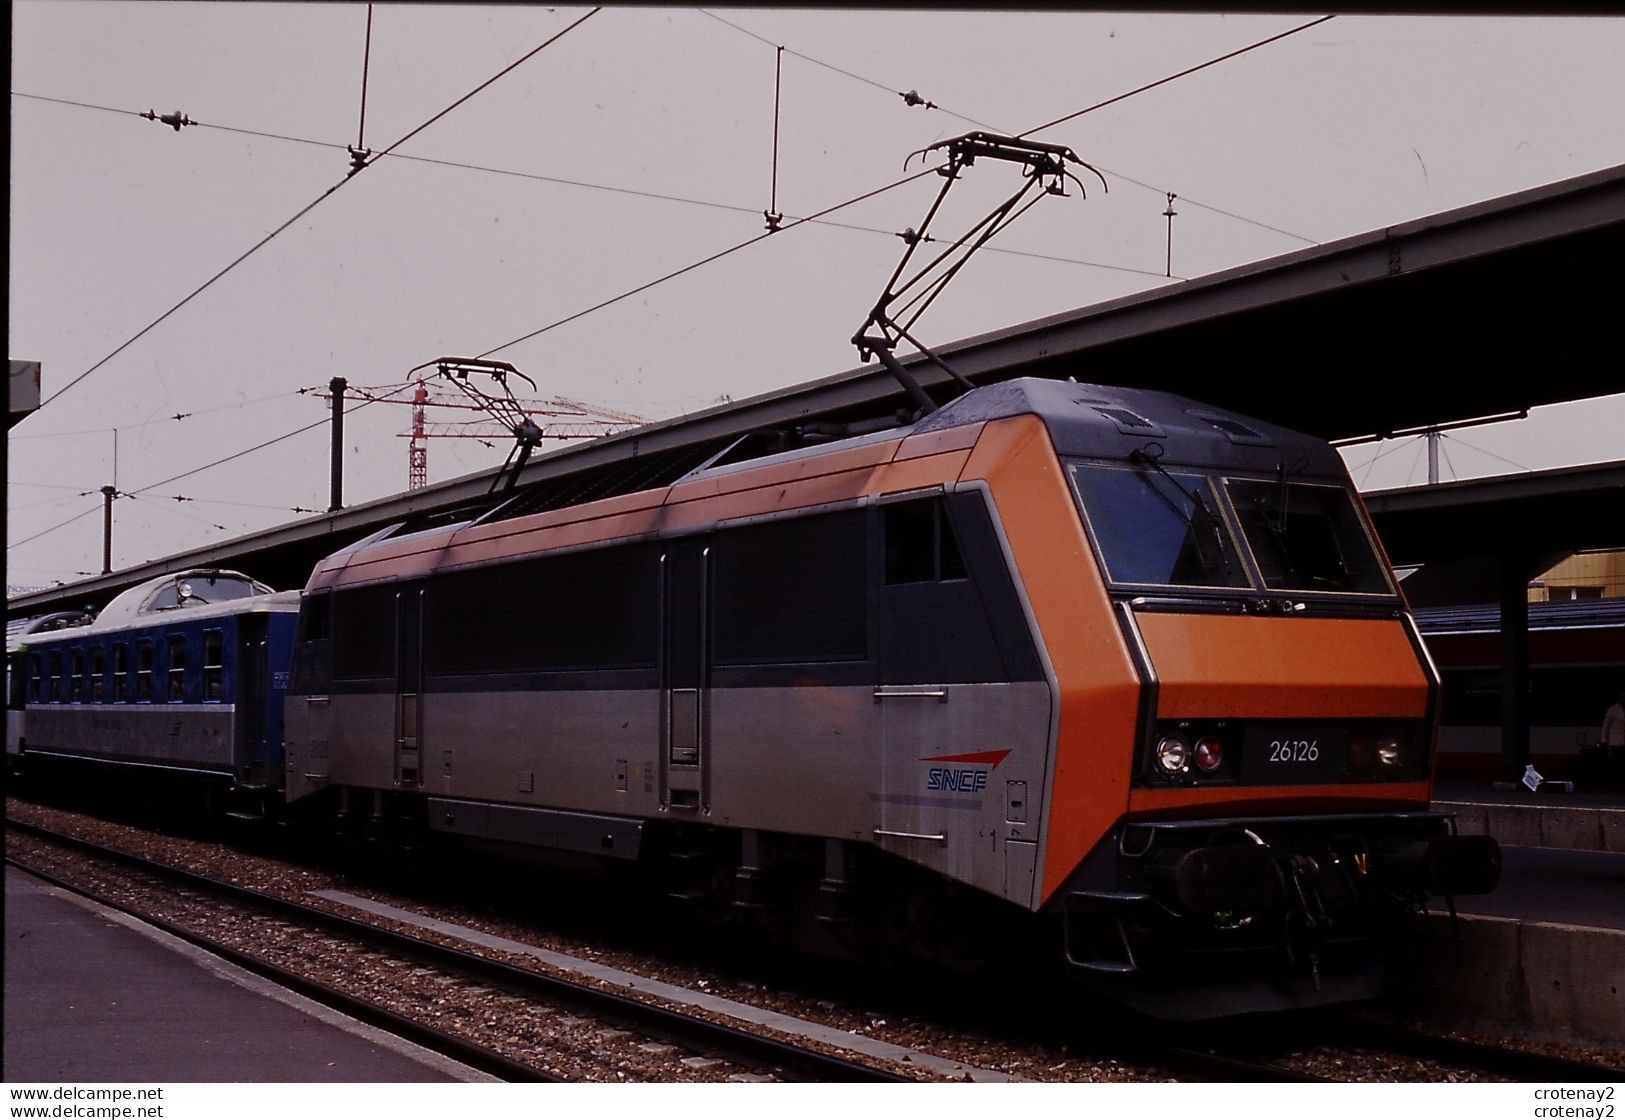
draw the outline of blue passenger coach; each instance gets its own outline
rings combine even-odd
[[[234,571],[188,570],[147,581],[120,594],[87,626],[31,637],[25,646],[27,725],[19,750],[23,761],[66,759],[194,774],[258,804],[281,785],[283,700],[299,603],[298,591],[279,593]]]
[[[49,632],[86,625],[94,619],[94,612],[84,608],[6,621],[6,667],[7,713],[5,752],[8,771],[13,765],[25,739],[26,705],[29,693],[28,668],[26,644]]]

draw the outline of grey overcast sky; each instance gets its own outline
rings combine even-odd
[[[297,392],[341,375],[357,386],[399,385],[411,367],[442,354],[479,354],[761,233],[771,188],[776,46],[784,46],[777,182],[779,211],[802,217],[898,180],[907,153],[977,126],[1016,133],[1306,22],[1312,15],[606,8],[401,146],[371,166],[193,301],[63,393],[63,388],[344,177],[357,133],[367,6],[19,1],[12,8],[10,356],[43,362],[46,408],[10,433],[7,582],[37,586],[100,570],[100,486],[117,482],[115,567],[270,526],[328,504],[326,402]],[[1625,162],[1625,19],[1342,16],[1042,133],[1103,169],[1111,191],[1042,202],[961,274],[916,332],[942,343]],[[536,378],[542,392],[658,418],[836,373],[859,364],[849,341],[937,187],[930,177],[799,227],[495,354]],[[377,4],[373,18],[364,144],[382,150],[591,9]],[[1621,457],[1625,392],[1445,439],[1447,478]],[[374,404],[348,417],[346,500],[361,501],[405,490],[407,409]],[[1353,477],[1366,489],[1422,480],[1420,440],[1349,449]],[[939,231],[960,230],[1015,185],[1009,166],[979,164],[955,190]],[[449,438],[429,443],[431,482],[494,465],[507,450]],[[1164,278],[1166,190],[1177,192],[1172,271]],[[311,431],[205,471],[195,469],[312,423]],[[133,115],[150,109],[221,127],[168,128]],[[939,108],[911,107],[897,94],[911,89]]]

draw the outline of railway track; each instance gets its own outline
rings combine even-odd
[[[1108,1058],[1138,1079],[1225,1082],[1327,1083],[1377,1079],[1416,1081],[1481,1080],[1483,1075],[1515,1081],[1597,1082],[1622,1079],[1622,1071],[1607,1066],[1465,1040],[1436,1036],[1355,1015],[1330,1013],[1295,1022],[1288,1035],[1273,1027],[1226,1029],[1219,1045],[1193,1040],[1189,1031],[1168,1038],[1159,1033],[1072,1040],[1069,1050],[1059,1038],[1029,1040],[1035,1051]],[[749,1051],[738,1058],[739,1063],[799,1080],[911,1080],[896,1070],[842,1058],[734,1029],[717,1038],[718,1023],[658,1007],[653,1014],[663,1021],[644,1026],[638,1022],[651,1005],[392,930],[164,864],[37,825],[8,821],[8,826],[205,889],[221,890],[286,913],[305,915],[338,934],[355,927],[386,951],[399,956],[416,949],[472,961],[482,982],[507,987],[539,985],[587,1014],[613,1017],[638,1029],[701,1052],[735,1054],[734,1035],[747,1034]],[[894,1016],[919,1015],[918,1001],[894,992],[887,999]],[[497,1076],[511,1076],[478,1054],[458,1059]],[[1011,1079],[1045,1078],[1042,1062],[1030,1074],[1011,1070]],[[537,1078],[538,1070],[513,1070],[512,1076]],[[689,1035],[685,1024],[698,1021],[701,1035]]]
[[[6,827],[235,906],[251,908],[427,967],[559,1006],[704,1054],[721,1055],[738,1065],[794,1081],[895,1082],[914,1080],[901,1073],[521,967],[465,950],[195,872],[166,865],[111,847],[7,817]],[[511,1081],[558,1080],[540,1068],[393,1011],[169,921],[154,916],[40,870],[7,854],[7,863],[111,907],[136,914],[149,923],[332,1007],[493,1075]]]
[[[1470,1040],[1426,1033],[1408,1027],[1375,1021],[1356,1014],[1342,1014],[1328,1021],[1328,1031],[1339,1045],[1377,1052],[1398,1052],[1407,1056],[1486,1072],[1518,1082],[1593,1083],[1625,1081],[1625,1069]]]
[[[1157,1047],[1165,1064],[1180,1070],[1194,1070],[1211,1080],[1336,1082],[1350,1079],[1315,1071],[1332,1063],[1353,1070],[1391,1069],[1419,1072],[1400,1080],[1479,1080],[1483,1077],[1517,1083],[1605,1083],[1625,1080],[1625,1069],[1483,1042],[1441,1035],[1382,1021],[1360,1012],[1334,1011],[1313,1015],[1299,1024],[1288,1037],[1273,1023],[1254,1030],[1239,1029],[1218,1045],[1199,1047],[1179,1046]]]

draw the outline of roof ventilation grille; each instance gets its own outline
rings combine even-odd
[[[1274,440],[1232,416],[1218,413],[1205,412],[1192,410],[1190,414],[1204,421],[1225,435],[1232,443],[1261,446],[1273,446]]]
[[[1094,411],[1114,423],[1121,433],[1136,436],[1160,436],[1164,434],[1161,428],[1149,420],[1125,408],[1095,406]]]

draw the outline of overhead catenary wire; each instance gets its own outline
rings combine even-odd
[[[907,92],[895,90],[885,84],[844,69],[828,62],[775,43],[771,40],[704,8],[696,11],[745,35],[813,65],[826,69],[909,101]],[[927,102],[922,99],[913,104],[924,104],[945,114],[990,131],[998,131],[992,126],[946,108],[933,102]]]
[[[143,494],[158,488],[213,468],[220,466],[331,423],[330,416],[319,420],[214,461],[153,483],[123,491],[130,494]],[[347,416],[373,403],[368,399],[346,409],[343,414]]]
[[[1335,16],[1328,15],[1230,52],[1156,81],[1017,134],[1022,137],[1044,130],[1220,63],[1326,22]],[[576,320],[753,245],[778,231],[770,228],[768,232],[735,245],[638,287],[483,352],[478,357],[483,358]],[[787,229],[800,225],[938,170],[928,166],[919,173],[792,223]]]
[[[484,352],[479,356],[483,358],[499,351],[528,340],[548,331],[564,325],[654,287],[737,252],[764,239],[768,234],[763,234],[737,244],[656,279],[569,316],[527,333]],[[1049,128],[1110,104],[1114,104],[1134,95],[1167,83],[1176,79],[1255,49],[1322,23],[1333,17],[1326,16],[1288,31],[1228,53],[1155,82],[1144,85],[1126,93],[1091,106],[1029,130],[1019,135],[1026,135]],[[416,135],[499,78],[532,56],[538,51],[583,22],[599,10],[595,9],[581,19],[505,69],[438,114],[404,136],[371,160],[369,164],[386,155],[392,154],[392,150]],[[936,170],[928,167],[916,175],[910,176],[873,191],[793,222],[792,225],[799,225],[818,220],[828,214],[904,184]],[[232,264],[205,284],[205,288],[216,281],[228,271],[289,226],[343,185],[344,179],[306,207],[298,214],[263,240]],[[188,302],[204,289],[200,288],[163,316],[100,362],[53,395],[53,399],[69,389],[109,360],[170,315],[181,306]],[[176,477],[178,478],[228,462],[240,456],[234,455]],[[247,450],[252,451],[300,433],[296,432]],[[141,489],[150,489],[176,479],[170,479]],[[322,421],[310,426],[318,426]],[[836,66],[828,68],[839,70]],[[859,77],[849,73],[848,76]],[[299,431],[310,430],[306,428]],[[106,108],[98,106],[95,108]]]
[[[59,498],[45,498],[37,501],[24,503],[8,503],[7,509],[8,517],[12,512],[37,508],[48,505],[60,505],[63,500]],[[83,491],[77,496],[82,496],[89,491]]]
[[[81,486],[58,483],[44,483],[15,480],[7,479],[8,486],[16,486],[34,488],[43,488],[73,491],[77,493],[90,493],[95,487]]]
[[[231,529],[221,524],[193,516],[178,508],[171,506],[162,506],[186,520],[225,532],[242,531]],[[135,500],[140,503],[156,506],[161,505],[152,498],[144,495],[130,493],[121,495]]]
[[[1333,18],[1329,15],[1313,22],[1240,49],[1107,100],[1019,135],[1024,136],[1117,102],[1286,37]],[[1181,202],[1312,245],[1322,244],[1317,240],[1181,194]],[[786,47],[781,49],[795,57],[888,93],[897,92],[882,83]],[[1106,166],[1096,161],[1091,161],[1101,170],[1128,183],[1159,194],[1167,194],[1166,190]],[[1004,133],[1008,130],[932,103],[931,107],[947,115],[988,131]],[[700,13],[758,41],[772,45],[772,41],[742,26],[704,9],[697,9]]]
[[[206,505],[219,505],[278,512],[309,513],[319,513],[327,511],[312,507],[277,505],[183,495],[154,495],[154,497],[166,498],[178,502],[191,502]]]
[[[72,570],[56,568],[47,569],[26,567],[20,567],[13,565],[8,565],[8,572],[27,572],[36,574],[80,576],[93,576],[101,573],[81,570]],[[56,584],[61,585],[63,581],[57,579]]]
[[[102,503],[99,499],[96,504],[66,520],[25,538],[15,541],[8,541],[7,546],[8,552],[15,548],[28,544],[100,511],[102,507]]]
[[[34,440],[128,431],[183,421],[219,412],[285,399],[291,396],[302,394],[305,390],[293,392],[283,392],[263,397],[234,402],[190,412],[165,416],[130,424],[92,429],[81,429],[69,432],[31,433],[9,436],[11,440]]]
[[[482,359],[574,321],[766,240],[778,232],[783,232],[814,222],[819,218],[905,185],[937,171],[938,167],[928,166],[920,171],[805,217],[794,220],[777,231],[767,231],[589,307],[484,351],[475,356]]]
[[[709,200],[479,164],[394,152],[386,158],[463,170],[736,213],[756,215],[761,212],[750,206]],[[990,245],[982,251],[1012,256],[1145,276],[1160,280],[1166,279],[1165,274],[1132,266]],[[255,137],[347,151],[345,144],[197,121],[201,127]],[[897,236],[896,231],[877,227],[814,218],[808,219],[818,225],[889,237]],[[14,92],[13,96],[85,108],[122,113],[126,111],[91,104]],[[24,435],[11,438],[44,438]],[[1184,279],[1176,273],[1173,279]]]
[[[170,308],[107,355],[40,403],[42,408],[73,388],[162,323],[350,182],[357,168],[352,168],[352,175],[338,181]],[[594,8],[398,139],[379,154],[388,154],[413,138],[504,76],[581,25],[602,9]],[[365,166],[371,166],[378,156],[366,160]]]
[[[210,463],[142,487],[119,491],[118,497],[144,497],[154,489],[238,459],[330,423],[330,417],[322,419]],[[100,500],[95,506],[65,521],[23,539],[8,542],[7,551],[39,539],[98,511],[102,506]],[[363,401],[345,410],[345,416],[367,406],[373,401]],[[83,497],[100,491],[86,490],[77,495]],[[22,485],[56,486],[49,484],[16,483]],[[297,507],[292,512],[301,512]]]
[[[1027,137],[1161,86],[1320,25],[1334,18],[1335,14],[1329,14],[1216,57],[1168,76],[1099,102],[1019,133],[1018,137]]]

